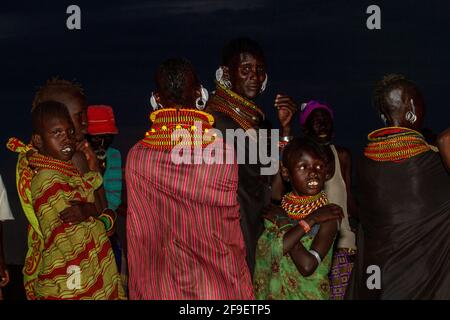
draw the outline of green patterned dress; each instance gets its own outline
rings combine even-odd
[[[283,239],[284,235],[292,226],[292,224],[288,224],[281,227],[269,220],[265,219],[265,230],[259,239],[257,247],[254,280],[255,298],[262,300],[327,300],[330,296],[330,285],[328,275],[332,260],[332,246],[324,259],[312,275],[305,277],[301,275],[291,258],[289,254],[283,255]],[[316,225],[306,235],[302,237],[301,242],[305,248],[309,250],[320,226]]]

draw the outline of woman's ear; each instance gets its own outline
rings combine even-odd
[[[33,134],[32,137],[32,145],[39,150],[41,149],[43,144],[41,136],[38,134]]]
[[[287,182],[291,181],[290,180],[289,176],[289,172],[287,168],[281,164],[281,169],[280,167],[282,179]]]
[[[230,81],[230,71],[228,66],[221,66],[223,71],[223,76],[222,76],[224,80],[229,81]]]

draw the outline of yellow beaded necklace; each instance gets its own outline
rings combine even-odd
[[[182,109],[168,108],[155,111],[150,114],[150,120],[152,123],[151,129],[146,132],[145,137],[141,142],[144,145],[151,148],[164,150],[171,149],[177,145],[194,146],[198,146],[205,147],[214,141],[214,136],[204,135],[211,129],[214,122],[214,118],[211,114],[201,111],[193,109]],[[173,134],[177,129],[177,139],[173,141]]]

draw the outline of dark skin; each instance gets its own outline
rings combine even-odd
[[[173,108],[177,109],[186,108],[195,108],[197,98],[201,97],[201,86],[195,74],[191,73],[187,73],[185,76],[185,84],[182,95],[184,101],[176,101],[170,96],[170,92],[162,92],[158,91],[154,93],[155,98],[157,103],[162,105],[165,108]],[[165,81],[159,77],[157,80],[159,82]]]
[[[308,196],[315,195],[323,189],[327,174],[327,170],[325,161],[313,151],[305,148],[301,155],[292,160],[286,161],[287,163],[281,169],[283,179],[290,182],[295,195]],[[311,249],[316,251],[323,258],[328,252],[332,245],[337,233],[337,221],[343,218],[342,208],[334,204],[331,204],[318,209],[304,219],[307,224],[312,227],[316,224],[320,224],[320,228],[311,245]],[[318,261],[302,244],[300,240],[305,234],[303,229],[299,224],[285,233],[283,240],[283,254],[289,253],[299,272],[306,277],[314,273],[318,265]],[[271,207],[270,214],[265,217],[275,222],[276,215],[287,215],[282,208]],[[281,228],[287,222],[276,222]]]
[[[75,153],[76,143],[74,126],[71,118],[59,118],[55,117],[44,121],[44,124],[40,131],[33,134],[32,138],[32,142],[35,148],[43,155],[63,161],[70,161]],[[72,206],[60,212],[60,219],[65,223],[74,224],[78,224],[92,216],[96,217],[98,214],[96,204],[76,201],[71,201]],[[92,166],[94,161],[90,161]]]
[[[331,143],[334,133],[333,120],[329,112],[324,109],[315,109],[309,116],[303,129],[304,134],[314,140],[318,143],[324,145],[327,153],[328,162],[327,165],[329,178],[333,177],[336,169],[334,155],[329,144]],[[339,146],[335,146],[337,151],[342,175],[346,186],[347,196],[347,209],[349,216],[353,216],[357,217],[357,207],[351,192],[351,156],[349,150]]]
[[[232,59],[230,65],[226,66],[222,66],[224,74],[223,77],[231,82],[233,91],[246,99],[253,100],[261,93],[261,88],[266,76],[266,65],[264,59],[249,53],[243,52]],[[277,94],[275,99],[274,104],[278,111],[278,116],[281,127],[281,136],[287,136],[291,135],[291,126],[292,118],[297,109],[296,103],[288,96],[284,94]]]
[[[379,111],[386,117],[388,126],[396,126],[408,128],[418,131],[422,129],[425,112],[425,105],[421,98],[410,88],[400,85],[393,88],[384,96],[386,106],[384,110]],[[405,118],[409,110],[417,115],[417,120],[412,123]]]
[[[230,81],[233,91],[246,99],[253,100],[261,93],[261,88],[266,76],[266,64],[263,58],[246,52],[243,52],[233,58],[229,66],[222,66],[224,79]],[[277,94],[274,101],[274,105],[277,109],[277,113],[281,128],[280,136],[291,136],[292,132],[291,127],[293,116],[298,109],[297,105],[292,98],[284,94]],[[283,183],[280,175],[276,174],[272,182],[272,200],[280,200],[282,195]]]
[[[450,172],[450,127],[443,132],[439,135],[437,142],[440,153],[444,163],[448,171]]]
[[[100,171],[102,175],[104,174],[106,167],[106,152],[112,143],[114,139],[114,135],[112,134],[98,134],[96,135],[88,135],[87,138],[90,144],[96,155],[98,162]]]

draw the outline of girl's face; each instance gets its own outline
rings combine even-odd
[[[296,158],[288,162],[288,167],[282,167],[282,174],[284,179],[290,181],[294,194],[300,196],[312,196],[317,194],[323,190],[326,179],[326,163],[312,150],[306,149],[299,154]]]
[[[41,154],[45,155],[58,160],[67,161],[71,160],[75,150],[75,132],[73,124],[70,118],[65,118],[55,117],[45,121],[40,133],[33,135],[33,143],[38,149]]]

